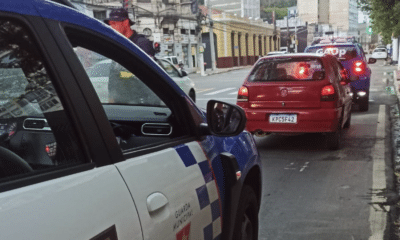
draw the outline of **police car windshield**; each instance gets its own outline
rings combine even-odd
[[[319,59],[289,58],[274,58],[270,59],[267,59],[260,61],[250,74],[248,81],[252,82],[265,81],[296,81],[315,80],[319,80],[323,79],[324,75],[324,69],[322,64]]]
[[[357,57],[357,48],[351,45],[342,45],[344,46],[336,45],[327,45],[325,46],[316,46],[308,48],[305,52],[310,53],[324,54],[328,54],[332,55],[336,57],[340,60],[342,61],[346,61],[351,60]]]

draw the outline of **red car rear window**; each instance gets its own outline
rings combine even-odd
[[[292,58],[273,58],[271,59],[266,59],[261,61],[256,65],[252,71],[249,76],[248,81],[252,82],[265,81],[296,81],[319,80],[324,79],[324,69],[322,64],[320,60],[316,59]]]

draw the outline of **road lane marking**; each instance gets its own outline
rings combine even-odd
[[[216,95],[216,94],[232,90],[232,89],[236,89],[234,88],[227,88],[223,89],[209,93],[203,95]]]
[[[204,89],[198,90],[195,92],[199,93],[209,91],[215,89],[213,88],[207,88],[209,89]]]
[[[377,140],[373,148],[371,153],[373,161],[372,190],[382,190],[386,189],[385,162],[385,141],[386,133],[385,129],[386,113],[386,106],[381,104],[379,108],[378,121],[376,135]],[[369,218],[371,233],[369,240],[374,240],[383,239],[386,227],[386,223],[387,213],[383,211],[377,211],[371,204],[370,209],[370,214]],[[378,202],[385,202],[387,198],[380,196],[372,195],[371,202],[375,203]]]
[[[297,169],[293,167],[294,163],[293,161],[292,163],[288,164],[285,168],[284,166],[284,170],[295,170]]]
[[[236,91],[234,92],[227,94],[229,95],[237,95],[239,93]]]
[[[306,162],[304,166],[300,169],[300,172],[303,172],[308,166],[309,162]]]

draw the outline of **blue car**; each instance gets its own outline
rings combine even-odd
[[[251,133],[245,131],[246,117],[241,107],[218,101],[208,101],[207,112],[201,111],[160,66],[128,39],[103,23],[80,12],[71,5],[41,0],[4,0],[0,6],[0,228],[1,239],[152,239],[172,240],[191,239],[240,239],[255,240],[258,236],[258,216],[262,189],[260,157]],[[101,61],[111,62],[109,77],[91,77],[88,72]]]
[[[368,66],[365,54],[361,46],[357,43],[348,42],[346,43],[340,43],[320,44],[309,46],[305,49],[305,52],[310,53],[326,54],[330,54],[336,56],[340,60],[342,65],[347,71],[347,75],[352,81],[350,84],[352,90],[353,96],[353,102],[359,105],[360,111],[368,111],[369,105],[369,92],[370,86],[371,70]]]

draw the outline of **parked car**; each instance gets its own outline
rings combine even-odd
[[[161,59],[165,59],[171,62],[176,68],[181,69],[183,65],[182,61],[176,56],[166,56]]]
[[[6,72],[0,78],[0,89],[2,96],[0,111],[0,224],[1,239],[68,239],[173,240],[180,239],[258,239],[258,216],[262,193],[261,169],[260,159],[253,137],[245,130],[246,117],[243,109],[235,105],[213,100],[208,102],[207,113],[201,110],[171,78],[166,71],[130,40],[99,20],[90,17],[74,8],[43,0],[13,0],[0,5],[0,72]],[[118,88],[109,87],[115,97],[113,102],[101,98],[89,75],[92,65],[112,62],[110,81],[118,82]],[[141,88],[130,88],[137,83]]]
[[[375,59],[387,59],[388,57],[388,53],[386,48],[375,48],[372,53],[371,57]]]
[[[283,51],[271,51],[273,52],[268,52],[266,56],[279,55],[283,54],[287,54],[289,52]]]
[[[108,101],[108,80],[110,73],[110,68],[112,61],[108,59],[102,60],[96,63],[92,66],[87,69],[88,76],[89,76],[100,98]],[[157,59],[157,61],[160,65],[169,75],[182,90],[195,102],[196,100],[196,96],[195,85],[193,81],[189,78],[187,73],[183,70],[179,70],[170,62],[164,59]]]
[[[369,107],[369,93],[371,77],[371,70],[368,65],[366,57],[362,48],[360,44],[356,43],[333,43],[329,44],[319,44],[307,47],[304,51],[307,53],[328,54],[336,57],[347,71],[348,77],[353,80],[350,85],[352,90],[353,96],[353,102],[359,105],[360,111],[368,111]]]
[[[258,61],[248,75],[238,93],[237,104],[245,110],[248,120],[246,129],[257,136],[273,133],[295,134],[302,133],[326,133],[327,145],[329,149],[339,149],[342,129],[350,127],[351,119],[352,98],[349,78],[345,74],[345,69],[335,57],[328,55],[306,54],[290,54],[265,57]]]
[[[288,53],[289,51],[288,47],[280,47],[280,51],[283,52],[284,52]]]

